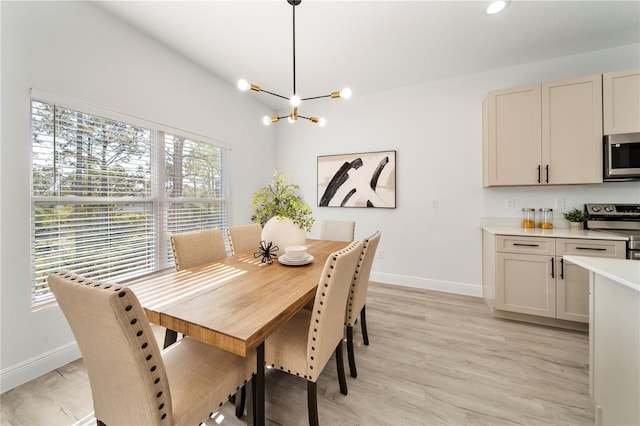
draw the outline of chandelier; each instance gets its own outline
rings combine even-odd
[[[331,92],[330,94],[303,98],[298,96],[296,88],[296,58],[295,54],[296,50],[295,25],[295,7],[299,5],[302,0],[286,0],[292,6],[293,14],[293,91],[291,97],[287,97],[261,88],[260,86],[250,83],[244,79],[239,80],[237,84],[239,89],[242,91],[250,90],[254,92],[263,92],[270,95],[284,99],[289,101],[291,108],[290,114],[282,116],[267,116],[263,117],[263,124],[268,125],[281,119],[287,118],[290,123],[294,123],[299,118],[305,119],[324,127],[327,121],[323,118],[305,116],[298,114],[298,108],[302,101],[314,100],[324,98],[330,98],[334,99],[339,98],[349,99],[352,93],[350,89],[346,88],[340,91]]]

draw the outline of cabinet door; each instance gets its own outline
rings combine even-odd
[[[541,98],[540,94],[541,86],[538,84],[529,86],[500,90],[490,92],[485,100],[484,115],[486,134],[484,162],[485,173],[484,186],[528,185],[538,184],[538,167],[541,163]]]
[[[592,76],[542,84],[542,183],[558,184],[601,183],[603,178],[602,169],[603,164],[602,149],[602,84],[601,75]]]
[[[557,275],[556,284],[557,318],[567,320],[585,323],[589,323],[589,271],[579,266],[558,257],[556,261],[556,267]]]
[[[603,74],[603,108],[604,134],[616,134],[640,132],[640,69],[630,70]]]
[[[495,308],[507,311],[554,318],[556,317],[556,298],[554,257],[534,255],[507,253],[497,253],[496,260],[496,293]]]

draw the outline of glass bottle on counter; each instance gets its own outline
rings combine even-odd
[[[525,228],[535,228],[535,209],[533,208],[523,208],[522,211],[522,227]]]
[[[539,227],[542,229],[552,229],[553,227],[553,209],[549,208],[541,208],[539,209],[540,213],[540,218]]]

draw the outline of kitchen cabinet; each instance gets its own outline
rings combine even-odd
[[[589,276],[587,271],[573,263],[564,261],[563,255],[593,256],[625,259],[626,245],[624,241],[574,238],[534,237],[515,235],[497,235],[493,238],[486,231],[483,235],[483,280],[495,279],[495,286],[483,282],[483,287],[490,286],[495,316],[560,326],[566,326],[573,323],[569,328],[584,329],[574,323],[589,324]],[[535,319],[548,318],[552,321],[539,321]],[[515,317],[509,313],[524,314]],[[484,270],[493,268],[493,272]]]
[[[595,75],[573,79],[499,90],[489,92],[483,103],[483,186],[503,186],[602,183],[602,75]]]
[[[603,74],[603,126],[605,135],[640,132],[640,69],[622,71]]]

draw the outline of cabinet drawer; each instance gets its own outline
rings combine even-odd
[[[552,257],[555,253],[555,242],[553,238],[528,237],[516,236],[501,235],[497,237],[497,242],[496,251],[503,252],[529,254],[551,255]]]
[[[618,258],[626,258],[626,243],[622,241],[596,240],[578,239],[558,239],[556,242],[556,256],[571,255]]]

